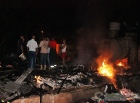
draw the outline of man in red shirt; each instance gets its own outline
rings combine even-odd
[[[55,64],[56,62],[56,45],[57,43],[54,37],[53,37],[51,41],[50,42],[50,64]]]

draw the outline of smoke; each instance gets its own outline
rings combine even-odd
[[[105,29],[100,27],[99,29],[99,27],[95,28],[89,28],[83,27],[79,29],[78,28],[77,33],[79,36],[77,40],[77,55],[78,53],[75,63],[80,64],[88,65],[91,64],[92,61],[96,60],[96,59],[99,55],[100,43],[103,38],[105,38],[106,34],[106,30]]]
[[[102,8],[101,8],[100,4],[101,6],[103,2],[97,1],[95,4],[95,1],[93,1],[90,3],[85,1],[85,3],[81,3],[83,4],[79,5],[78,14],[78,21],[79,19],[83,27],[77,29],[77,33],[79,37],[78,36],[77,45],[77,51],[78,55],[76,60],[75,63],[86,64],[90,64],[92,60],[93,61],[96,61],[97,58],[100,54],[101,53],[99,49],[100,49],[101,42],[107,35],[108,31],[108,27],[109,23],[108,22],[110,21],[109,16],[110,15],[109,13],[110,9],[106,8],[106,6]],[[107,6],[109,6],[108,3]],[[93,6],[94,5],[96,6]]]

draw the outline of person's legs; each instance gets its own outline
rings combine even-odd
[[[56,49],[52,49],[52,54],[53,64],[57,63],[56,62]]]
[[[43,53],[40,53],[40,70],[44,69],[43,68]]]
[[[34,52],[32,52],[32,56],[33,60],[32,58],[33,66],[32,64],[33,69],[35,69],[36,63],[36,53]]]
[[[44,70],[46,70],[46,65],[47,53],[44,53],[43,56],[43,58]]]
[[[47,57],[48,67],[50,66],[50,56],[49,55],[51,54],[47,53]]]
[[[30,61],[30,68],[35,68],[33,67],[34,63],[34,59],[33,55],[34,57],[34,52],[33,51],[29,51]]]
[[[65,65],[65,64],[66,52],[63,52],[62,55],[62,64]]]
[[[32,55],[30,50],[29,53],[29,57],[28,68],[31,68],[32,59]]]
[[[50,64],[54,63],[53,62],[53,49],[50,49]]]
[[[19,57],[21,54],[21,52],[19,52],[17,53],[18,57],[18,66],[21,67],[22,67],[22,62],[23,62],[21,58]]]

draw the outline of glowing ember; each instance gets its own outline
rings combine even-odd
[[[131,68],[130,67],[128,64],[128,58],[123,58],[125,59],[118,60],[116,61],[116,65],[120,67],[123,67],[125,69]]]
[[[106,60],[104,60],[101,65],[98,69],[99,74],[104,75],[102,76],[106,76],[111,79],[114,79],[115,74],[115,70],[112,65],[106,62]]]
[[[40,76],[35,76],[36,82],[39,84],[43,84],[42,79],[42,77]]]
[[[120,62],[116,65],[119,66],[124,66],[124,63],[122,62]]]
[[[123,67],[125,69],[132,68],[127,64],[129,63],[121,61],[115,64],[118,65],[116,66]]]
[[[122,88],[120,91],[121,94],[127,98],[130,97],[134,97],[134,95],[137,95],[130,90],[125,88]]]

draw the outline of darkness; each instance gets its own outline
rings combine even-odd
[[[86,28],[87,31],[96,30],[96,32],[103,30],[103,32],[105,32],[110,29],[109,28],[109,23],[112,21],[117,21],[121,23],[124,22],[133,27],[138,20],[139,22],[140,16],[140,5],[139,7],[140,1],[138,0],[0,0],[0,48],[4,50],[4,44],[6,45],[5,48],[10,48],[8,49],[15,47],[17,40],[19,37],[19,35],[25,35],[26,39],[28,40],[32,34],[35,34],[39,38],[40,35],[42,35],[40,31],[43,30],[45,35],[46,34],[51,36],[55,36],[60,39],[65,38],[71,42],[72,42],[73,38],[78,38],[80,34],[79,35],[79,30],[81,30],[81,28]],[[105,33],[100,34],[104,36]],[[95,35],[92,36],[95,37]]]

